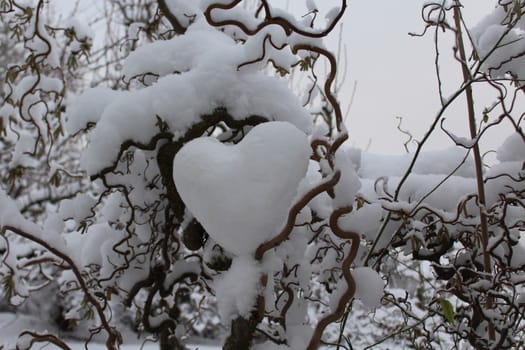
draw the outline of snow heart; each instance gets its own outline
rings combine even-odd
[[[254,127],[238,145],[226,145],[212,137],[204,137],[196,139],[183,146],[174,159],[173,178],[179,194],[189,210],[203,226],[213,239],[229,252],[239,255],[253,254],[259,245],[275,236],[284,223],[300,182],[306,173],[310,154],[310,150],[307,136],[289,122],[267,122]]]

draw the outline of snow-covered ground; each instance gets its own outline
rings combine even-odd
[[[188,347],[192,350],[218,350],[222,348],[220,346],[198,345],[191,345]],[[142,350],[158,350],[159,348],[158,344],[154,343],[146,343],[142,348]],[[105,345],[101,344],[91,343],[88,347],[89,350],[101,350],[106,349]],[[133,350],[140,349],[141,344],[127,344],[120,349],[125,350]],[[73,350],[84,350],[84,343],[73,343]]]
[[[25,329],[29,329],[41,332],[48,331],[53,332],[53,330],[48,328],[49,324],[46,320],[38,319],[24,315],[0,312],[0,350],[14,350],[17,342],[18,334]],[[121,347],[122,350],[159,350],[158,343],[137,340],[130,334]],[[223,344],[210,345],[210,342],[206,344],[199,344],[197,341],[188,345],[190,350],[220,350]],[[77,340],[68,340],[67,337],[64,341],[74,350],[86,350],[85,342]],[[106,346],[99,342],[92,341],[87,345],[87,350],[105,350]],[[32,349],[53,350],[58,348],[53,345],[39,344]]]
[[[34,330],[40,332],[48,331],[53,333],[54,329],[49,329],[49,324],[46,320],[38,319],[24,315],[8,313],[0,313],[0,349],[7,350],[15,349],[19,333],[25,329]],[[158,350],[159,347],[157,343],[149,342],[142,342],[127,336],[127,340],[121,349],[126,350]],[[188,346],[192,350],[217,350],[222,347],[219,345],[215,345],[194,344]],[[85,350],[85,343],[81,341],[70,340],[64,339],[69,346],[74,350]],[[96,342],[90,342],[87,348],[89,350],[102,350],[106,349],[106,345]],[[57,349],[52,345],[39,345],[34,349],[48,349],[46,350]]]

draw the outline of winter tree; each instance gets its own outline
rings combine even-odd
[[[400,157],[379,156],[351,147],[351,125],[345,125],[336,81],[339,61],[323,42],[340,24],[349,5],[343,0],[328,5],[305,1],[303,13],[292,13],[269,1],[233,1],[123,0],[104,3],[104,43],[94,45],[95,32],[77,18],[54,21],[44,1],[0,0],[1,17],[8,41],[20,50],[20,57],[6,64],[0,111],[2,158],[0,208],[2,289],[8,303],[23,307],[33,293],[53,285],[56,331],[23,330],[13,348],[30,349],[47,342],[68,350],[71,336],[84,336],[87,342],[102,341],[109,350],[121,347],[127,328],[156,340],[161,349],[185,349],[190,335],[224,338],[223,349],[317,349],[323,344],[352,349],[353,344],[376,346],[388,338],[400,346],[431,349],[437,346],[505,349],[523,346],[524,277],[525,149],[522,112],[523,1],[498,1],[494,12],[473,28],[464,23],[460,1],[431,1],[423,4],[423,35],[435,35],[436,67],[441,105],[426,134],[417,140],[415,152]],[[450,92],[442,86],[440,35],[452,34],[456,44],[446,52],[456,60],[462,83]],[[386,334],[369,334],[366,328],[357,326],[370,310],[390,310]],[[491,160],[484,159],[482,143],[491,130],[505,127],[512,131]],[[446,114],[456,104],[464,104],[469,134],[463,137],[447,127]],[[456,146],[440,152],[424,151],[429,137],[443,131]],[[478,85],[490,90],[494,99],[485,102],[474,99]]]

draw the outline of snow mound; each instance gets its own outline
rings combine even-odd
[[[253,254],[260,244],[272,238],[284,223],[300,182],[307,172],[310,152],[307,136],[290,123],[284,122],[268,122],[256,126],[238,145],[226,145],[211,137],[198,138],[185,145],[175,156],[173,174],[175,184],[180,195],[189,210],[203,226],[212,238],[228,251],[238,255]]]
[[[356,285],[355,298],[360,300],[364,305],[370,308],[374,308],[380,305],[380,302],[383,294],[384,282],[376,271],[368,267],[357,267],[352,271],[352,275],[355,281]]]
[[[177,36],[170,40],[156,42],[145,45],[129,55],[124,64],[124,79],[129,80],[147,74],[154,75],[150,85],[127,91],[116,91],[101,87],[91,89],[72,99],[68,105],[64,128],[72,135],[92,123],[97,123],[89,136],[89,143],[81,158],[82,167],[92,176],[113,164],[123,143],[130,140],[147,144],[158,131],[158,117],[165,122],[171,132],[181,135],[204,116],[219,108],[225,108],[234,119],[241,120],[253,115],[261,116],[273,121],[277,120],[290,122],[303,131],[310,132],[312,123],[310,115],[284,81],[247,68],[239,68],[240,64],[254,55],[255,47],[238,43],[223,33],[201,22],[192,25],[184,36]]]
[[[235,316],[239,315],[247,319],[254,308],[258,292],[260,277],[260,268],[256,261],[252,258],[246,257],[238,257],[233,260],[232,265],[229,270],[219,277],[215,282],[215,289],[217,298],[219,314],[223,323],[228,324]]]

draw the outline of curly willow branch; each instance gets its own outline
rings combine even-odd
[[[162,13],[168,20],[176,33],[181,35],[185,33],[186,32],[186,28],[180,23],[175,15],[170,11],[168,6],[166,2],[166,0],[158,0],[158,7],[159,9]]]
[[[310,45],[299,44],[292,47],[292,52],[296,55],[298,51],[303,50],[314,52],[322,55],[327,58],[330,64],[330,71],[324,85],[324,92],[334,111],[336,118],[336,126],[338,131],[340,132],[344,131],[343,117],[340,105],[335,97],[332,92],[332,87],[337,75],[337,62],[335,57],[332,53],[325,49],[318,47]]]
[[[2,227],[0,234],[3,235],[8,231],[12,232],[20,236],[38,244],[48,250],[56,256],[61,258],[68,264],[75,276],[87,300],[95,309],[104,329],[109,334],[105,344],[109,350],[117,350],[122,341],[120,333],[115,328],[110,325],[109,321],[104,312],[104,307],[99,302],[93,294],[89,291],[90,287],[86,283],[79,268],[77,267],[72,258],[55,247],[51,244],[25,231],[15,227],[6,225]]]
[[[214,9],[227,10],[231,10],[241,2],[241,0],[235,0],[228,4],[212,4],[205,10],[204,14],[209,24],[216,27],[220,27],[228,25],[232,25],[240,29],[246,34],[250,36],[254,36],[264,28],[270,25],[277,25],[281,27],[289,37],[292,34],[298,34],[310,38],[319,38],[326,37],[333,29],[342,17],[347,6],[346,0],[341,0],[341,7],[338,13],[331,22],[326,29],[319,32],[303,30],[297,27],[288,20],[281,17],[272,17],[270,11],[270,7],[267,1],[262,1],[262,7],[265,9],[266,15],[263,22],[259,24],[256,28],[252,30],[238,20],[233,19],[229,19],[216,22],[212,17],[212,12]],[[342,113],[340,106],[332,92],[332,86],[336,78],[337,72],[337,64],[336,59],[332,53],[325,49],[316,46],[304,44],[297,44],[292,47],[292,51],[295,55],[300,50],[304,50],[314,52],[322,55],[327,58],[330,64],[330,71],[324,86],[324,92],[335,113],[337,130],[341,132],[344,129]]]
[[[325,328],[330,324],[341,318],[345,312],[346,306],[350,300],[354,297],[356,289],[355,281],[350,270],[351,266],[357,255],[360,242],[360,238],[358,234],[354,232],[344,230],[339,226],[338,221],[342,216],[351,212],[353,207],[349,206],[334,210],[329,219],[330,227],[334,234],[338,237],[342,239],[351,241],[350,251],[344,260],[342,266],[342,271],[344,279],[347,284],[347,288],[340,298],[336,309],[333,313],[329,314],[319,321],[310,340],[307,350],[313,350],[317,349]]]
[[[17,344],[16,350],[23,350],[30,349],[36,344],[41,343],[45,343],[46,345],[53,344],[60,348],[64,350],[72,350],[67,344],[55,336],[56,335],[39,333],[27,330],[22,332],[19,336],[20,337],[28,336],[32,338],[29,343],[27,347],[19,347]]]
[[[277,25],[283,28],[287,35],[294,33],[311,38],[322,38],[328,35],[335,27],[343,15],[347,6],[347,0],[341,0],[341,8],[338,13],[324,30],[318,31],[307,31],[299,28],[283,17],[274,17],[271,15],[270,6],[266,0],[261,1],[262,7],[265,11],[265,16],[264,21],[257,26],[254,30],[250,30],[245,24],[237,20],[232,19],[228,19],[217,22],[212,18],[211,12],[216,9],[223,10],[230,10],[237,6],[243,0],[235,0],[228,4],[224,4],[218,3],[212,4],[205,10],[204,14],[209,24],[216,27],[220,27],[228,25],[233,25],[239,28],[246,34],[252,36],[259,32],[262,29],[270,25]]]
[[[291,209],[288,216],[288,219],[284,227],[280,233],[272,239],[260,245],[256,251],[255,256],[256,260],[261,260],[266,252],[273,248],[277,247],[289,237],[293,229],[297,215],[314,197],[333,188],[340,178],[340,171],[336,171],[328,181],[324,182],[307,192]]]

